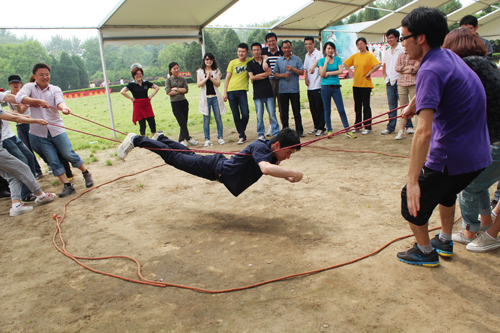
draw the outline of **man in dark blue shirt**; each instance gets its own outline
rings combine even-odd
[[[124,159],[131,150],[135,147],[151,148],[153,152],[161,156],[166,163],[178,169],[209,180],[222,182],[233,195],[237,196],[260,179],[263,174],[285,179],[291,182],[299,182],[303,176],[302,172],[284,168],[279,166],[280,162],[287,159],[301,148],[298,133],[289,128],[285,128],[270,140],[256,140],[237,155],[233,155],[229,160],[221,154],[207,155],[197,155],[184,146],[168,138],[159,132],[151,139],[130,132],[118,149],[118,157]]]

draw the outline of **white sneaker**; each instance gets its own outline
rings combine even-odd
[[[247,139],[245,138],[239,138],[238,142],[236,143],[239,145],[246,143]]]
[[[465,236],[465,231],[463,230],[457,232],[452,234],[452,241],[455,242],[464,244],[468,244],[474,240],[475,239],[470,239]]]
[[[191,138],[192,139],[188,140],[188,143],[193,146],[194,146],[198,145],[198,141],[195,140]]]
[[[33,210],[33,207],[31,206],[24,206],[22,203],[19,207],[10,209],[10,216],[17,216],[22,214],[27,213]]]
[[[495,249],[500,248],[500,241],[498,237],[498,236],[492,239],[491,237],[484,232],[479,232],[476,238],[468,244],[467,243],[466,249],[473,252],[486,252]]]
[[[134,137],[138,135],[134,133],[129,133],[126,137],[122,143],[118,148],[117,154],[120,159],[124,159],[128,154],[134,147],[132,140],[133,136]]]
[[[392,133],[395,131],[390,131],[386,129],[387,130],[384,130],[380,133],[383,135],[387,135]]]
[[[220,145],[224,145],[225,144],[225,140],[224,142],[223,138],[219,138],[218,141],[218,142]]]
[[[55,200],[56,196],[56,194],[52,193],[45,193],[45,196],[42,198],[39,197],[41,196],[37,196],[35,203],[40,204],[44,204],[49,203]]]
[[[314,129],[310,131],[307,133],[310,135],[315,135],[316,134],[318,130]]]
[[[210,140],[206,140],[204,146],[206,147],[213,146],[212,142]]]
[[[401,140],[407,137],[406,136],[405,130],[399,130],[399,131],[396,137],[394,138],[397,140]]]
[[[162,131],[158,131],[153,135],[152,140],[158,140],[158,138],[160,135],[164,135],[164,132]]]
[[[266,140],[265,136],[263,135],[261,135],[257,137],[259,138],[257,139],[262,140]]]
[[[187,147],[187,145],[185,141],[183,141],[181,142],[179,143],[183,145],[186,147]]]
[[[413,127],[410,127],[405,130],[407,130],[407,134],[414,134],[415,132]]]
[[[327,134],[327,131],[319,130],[318,129],[315,135],[318,136],[322,136]]]
[[[360,133],[363,135],[365,135],[371,133],[371,130],[364,130]]]
[[[274,136],[272,134],[272,126],[270,126],[268,132],[266,134],[267,138],[268,137]]]

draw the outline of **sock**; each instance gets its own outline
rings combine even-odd
[[[486,232],[484,233],[490,238],[494,240],[498,238],[497,237],[493,237]]]
[[[45,192],[41,192],[43,193],[39,196],[36,197],[39,199],[44,199],[46,196]]]
[[[422,245],[418,244],[419,249],[425,254],[429,254],[431,253],[433,249],[431,243],[429,243],[429,244],[425,246],[420,246]]]
[[[87,174],[90,172],[86,169],[83,173],[82,171],[82,174]]]
[[[441,231],[439,234],[439,239],[443,242],[447,242],[452,240],[452,238],[451,234],[447,234]]]
[[[431,243],[428,244],[423,246],[419,244],[417,244],[419,249],[425,254],[428,254],[432,252],[432,247]]]
[[[13,203],[12,206],[13,209],[19,209],[21,207],[21,203],[19,202],[17,203]]]

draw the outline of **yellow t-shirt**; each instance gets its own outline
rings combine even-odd
[[[247,63],[254,59],[252,58],[246,58],[246,60],[242,62],[238,59],[231,60],[228,65],[227,72],[232,74],[228,86],[228,91],[248,90],[249,79],[247,71]]]
[[[365,77],[368,72],[374,68],[379,62],[373,54],[369,52],[363,53],[365,54],[356,53],[349,57],[345,62],[346,65],[350,67],[354,65],[355,69],[353,81],[353,87],[367,87],[372,88],[374,87],[371,78],[369,80]]]

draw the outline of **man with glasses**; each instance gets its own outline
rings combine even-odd
[[[262,56],[267,56],[270,64],[271,70],[274,71],[275,64],[278,58],[284,55],[283,51],[277,46],[277,35],[271,32],[267,34],[265,38],[268,46],[262,48]],[[273,91],[274,102],[276,105],[276,99],[278,99],[278,111],[281,118],[281,106],[280,102],[278,98],[279,90],[279,80],[272,75],[269,78]],[[266,136],[272,136],[272,126],[270,126],[269,130],[266,134]]]
[[[478,77],[454,52],[440,48],[448,31],[447,23],[444,13],[434,8],[419,7],[407,15],[402,22],[402,41],[409,59],[418,61],[420,65],[416,83],[416,95],[402,113],[405,120],[418,114],[419,121],[412,143],[407,182],[401,193],[401,211],[416,238],[416,244],[408,250],[397,254],[399,260],[408,264],[431,267],[439,266],[439,255],[449,257],[453,256],[453,244],[451,236],[455,215],[456,196],[492,162],[486,119],[486,97],[484,88]],[[428,221],[438,204],[442,230],[431,240],[428,233]]]
[[[386,34],[387,42],[389,44],[390,48],[385,51],[383,55],[383,76],[385,81],[389,110],[394,110],[388,114],[388,119],[397,116],[397,110],[395,110],[398,106],[398,86],[397,82],[400,74],[395,69],[397,60],[400,53],[404,52],[403,48],[399,43],[400,32],[395,29],[389,29]],[[385,135],[393,133],[396,129],[397,119],[393,119],[388,122],[387,127],[381,134]]]

